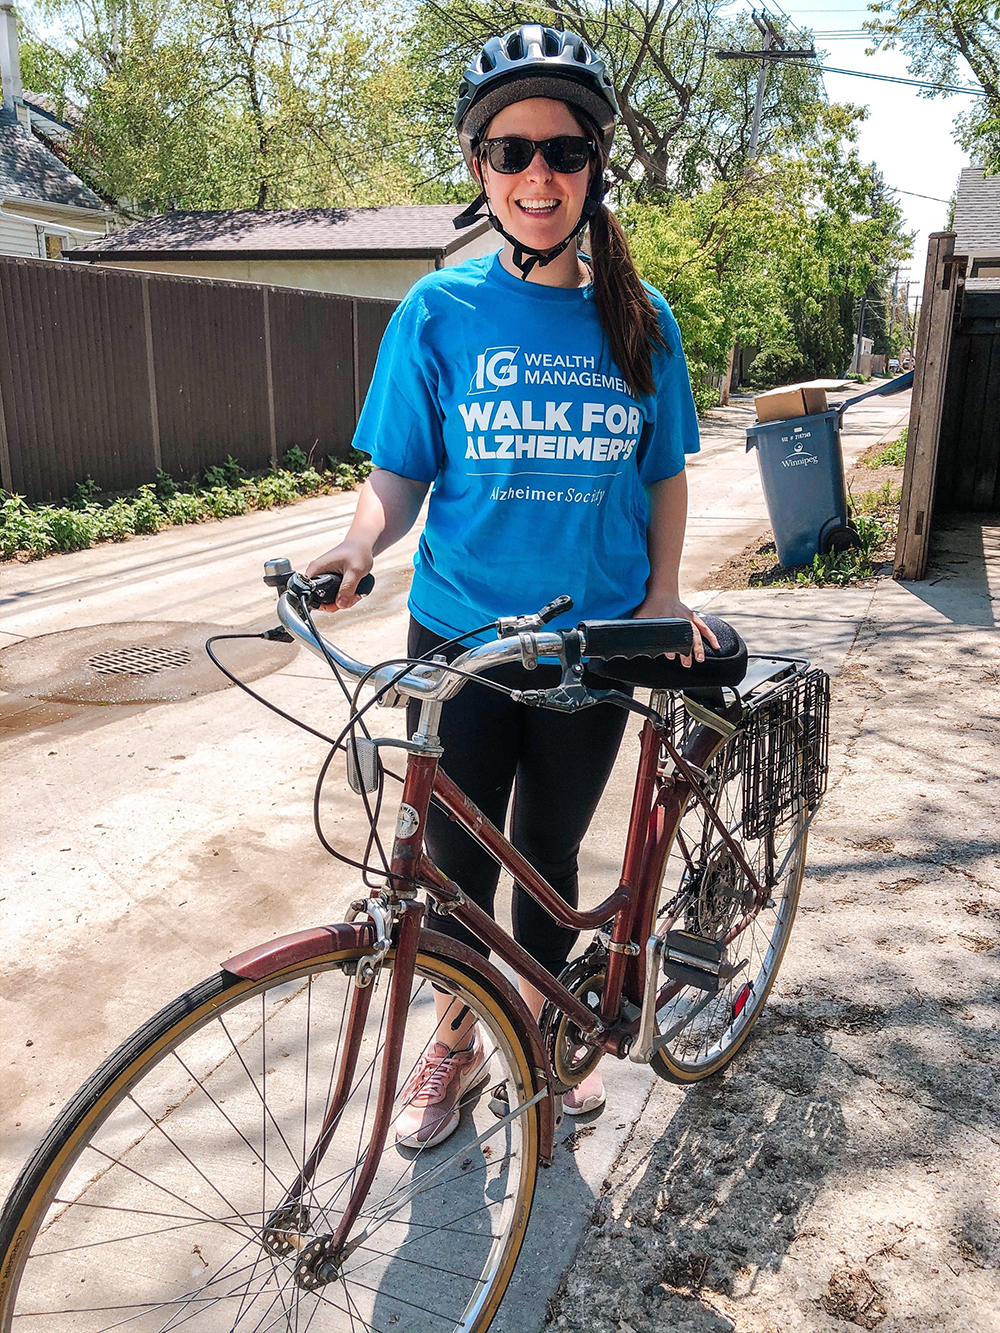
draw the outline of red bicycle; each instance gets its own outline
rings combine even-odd
[[[390,746],[407,755],[394,842],[384,864],[365,862],[372,889],[352,905],[350,922],[310,928],[243,952],[148,1021],[108,1058],[66,1106],[18,1178],[0,1222],[0,1329],[79,1330],[323,1330],[429,1333],[488,1329],[513,1271],[528,1223],[539,1162],[550,1163],[562,1092],[580,1082],[605,1055],[650,1064],[662,1077],[688,1084],[717,1072],[737,1053],[762,1011],[789,938],[803,873],[807,834],[825,783],[829,681],[800,658],[752,658],[729,688],[653,689],[648,705],[595,683],[583,667],[612,663],[614,677],[645,679],[665,653],[691,651],[688,621],[585,622],[569,632],[545,628],[566,603],[498,623],[500,637],[455,659],[362,665],[318,634],[310,610],[331,593],[272,560],[265,576],[278,589],[281,629],[374,694],[363,706],[356,686],[350,723],[333,745],[348,750],[348,774],[377,830]],[[644,718],[621,880],[599,907],[571,909],[443,772],[436,732],[441,705],[472,679],[505,662],[560,662],[559,686],[519,694],[525,703],[571,711],[595,705],[627,707]],[[561,925],[597,933],[555,980],[426,857],[422,834],[431,800],[438,801]],[[404,1089],[423,1052],[472,1012],[484,1037],[483,1070],[466,1097],[458,1130],[437,1148],[400,1149],[392,1132]],[[547,998],[537,1025],[507,977],[481,955],[427,928],[422,893],[456,917]],[[407,741],[360,732],[372,703],[395,704],[420,699],[420,726]],[[508,1111],[498,1114],[482,1094],[486,1083],[505,1082]],[[451,997],[441,1018],[434,991]]]

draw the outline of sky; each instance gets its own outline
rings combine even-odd
[[[966,96],[923,98],[917,88],[828,73],[823,76],[829,100],[868,106],[869,115],[861,127],[858,148],[864,159],[876,162],[888,185],[900,191],[897,197],[911,231],[916,232],[913,256],[899,280],[914,280],[910,290],[911,304],[921,288],[929,233],[946,229],[950,200],[962,167],[969,165],[969,158],[955,143],[951,129],[954,117],[974,101]],[[866,56],[867,40],[843,40],[821,36],[824,31],[860,30],[868,11],[858,0],[804,0],[801,6],[782,0],[782,5],[761,5],[779,20],[783,12],[797,25],[814,31],[816,50],[826,52],[821,63],[843,69],[910,77],[905,54],[893,49]],[[974,82],[967,69],[957,82]],[[934,196],[941,203],[914,195]]]

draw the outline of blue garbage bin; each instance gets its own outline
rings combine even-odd
[[[747,450],[756,448],[764,493],[779,558],[783,566],[811,563],[816,554],[845,549],[860,543],[850,522],[839,431],[845,410],[870,396],[887,396],[903,391],[912,384],[913,371],[828,409],[824,412],[775,422],[757,423],[747,428]]]

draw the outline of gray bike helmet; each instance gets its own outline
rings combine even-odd
[[[527,24],[503,36],[490,38],[460,83],[454,121],[466,163],[471,168],[483,133],[494,116],[505,107],[532,97],[545,97],[567,103],[583,112],[586,124],[598,135],[606,153],[610,152],[619,108],[610,78],[602,60],[578,35],[535,24]],[[535,265],[544,267],[565,250],[598,210],[606,189],[600,170],[594,173],[580,219],[572,231],[558,246],[544,252],[525,245],[504,229],[492,211],[484,192],[453,221],[457,230],[477,222],[484,207],[491,225],[513,246],[513,261],[525,280]]]
[[[470,166],[479,137],[492,118],[504,107],[531,97],[547,97],[569,103],[584,112],[601,135],[605,151],[610,151],[619,109],[610,77],[602,60],[577,34],[529,23],[505,35],[490,38],[463,77],[459,90],[454,122],[466,162]]]

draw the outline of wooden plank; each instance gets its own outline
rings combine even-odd
[[[925,576],[933,505],[944,395],[952,336],[956,291],[960,277],[964,275],[964,261],[954,257],[955,232],[943,232],[930,235],[916,352],[916,362],[900,510],[894,577],[898,580],[920,580]]]

